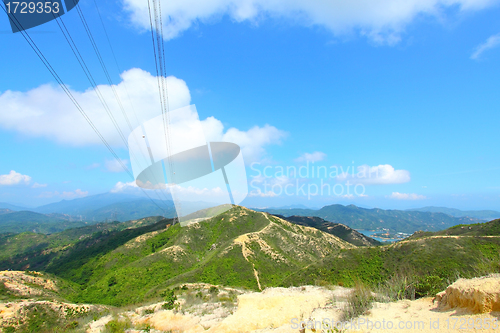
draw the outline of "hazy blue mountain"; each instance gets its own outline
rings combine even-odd
[[[345,206],[337,204],[326,206],[318,210],[306,209],[260,209],[273,214],[279,214],[287,217],[295,215],[300,216],[312,216],[319,217],[327,221],[344,224],[353,229],[374,230],[388,229],[392,232],[412,233],[420,230],[427,231],[436,231],[448,228],[455,225],[462,224],[466,224],[482,222],[482,220],[469,217],[455,217],[442,213],[411,211],[372,209],[361,208],[354,205]]]
[[[163,216],[168,218],[172,218],[176,216],[176,211],[172,201],[165,201],[153,200],[154,202],[146,198],[141,198],[136,200],[124,202],[115,203],[87,212],[87,219],[91,219],[97,221],[103,221],[107,220],[114,221],[125,221],[153,216]]]
[[[134,201],[141,198],[135,196],[126,194],[114,193],[104,193],[102,194],[94,195],[86,197],[69,200],[62,200],[62,201],[45,205],[33,209],[33,211],[44,214],[49,213],[59,213],[77,216],[78,215],[86,215],[90,212],[109,205],[122,202]]]
[[[16,211],[29,210],[28,208],[15,205],[10,204],[8,203],[0,202],[0,209],[10,209],[8,210]]]
[[[176,216],[176,211],[172,200],[162,200],[117,193],[104,193],[83,198],[68,200],[63,200],[59,202],[46,205],[34,209],[35,212],[46,214],[64,214],[69,215],[75,220],[92,221],[125,221],[153,216],[162,216],[172,218]],[[210,203],[196,202],[192,203],[183,203],[182,210],[187,214],[203,208],[212,207]]]
[[[467,216],[479,219],[488,221],[500,218],[500,212],[491,210],[480,210],[464,211],[457,209],[452,208],[440,207],[430,206],[416,209],[410,209],[406,211],[410,211],[431,212],[437,213],[436,212],[447,214],[456,217],[463,217]]]

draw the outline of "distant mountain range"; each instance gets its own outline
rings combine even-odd
[[[464,211],[457,209],[442,207],[427,206],[429,207],[425,207],[417,209],[410,209],[406,211],[408,211],[432,212],[433,213],[442,213],[456,217],[464,217],[466,216],[488,221],[500,218],[500,212],[491,210],[484,210]]]
[[[142,304],[157,299],[165,299],[166,291],[178,289],[185,284],[202,282],[222,286],[240,287],[256,290],[279,286],[340,285],[351,287],[359,283],[375,288],[385,285],[394,288],[393,278],[403,277],[402,287],[391,289],[399,299],[400,291],[407,293],[408,281],[413,284],[413,297],[430,296],[443,289],[457,276],[479,276],[499,271],[500,220],[474,225],[460,226],[437,233],[420,233],[392,245],[370,246],[356,246],[332,234],[335,229],[325,232],[302,225],[333,225],[319,218],[294,216],[295,224],[278,217],[237,206],[213,218],[183,227],[169,219],[154,218],[125,223],[113,222],[73,229],[51,235],[29,233],[15,234],[0,234],[0,269],[39,271],[50,273],[67,282],[58,295],[73,302],[116,305]],[[349,228],[338,225],[341,229],[355,235]],[[347,211],[361,208],[340,206]],[[424,214],[434,213],[410,212]]]
[[[425,231],[436,231],[444,229],[460,224],[466,224],[484,222],[480,219],[468,217],[455,217],[442,213],[411,211],[372,209],[361,208],[354,205],[345,206],[336,204],[334,205],[326,206],[318,210],[306,209],[263,209],[259,211],[265,211],[275,215],[282,215],[286,217],[297,215],[298,216],[310,216],[319,217],[329,222],[340,223],[354,229],[371,230],[381,230],[385,229],[389,230],[393,233],[401,232],[406,233],[413,233],[420,230]]]
[[[10,204],[8,203],[0,202],[0,209],[8,209],[14,211],[29,210],[28,208],[15,205]]]
[[[0,233],[18,233],[28,231],[48,234],[58,232],[70,228],[83,226],[87,223],[81,221],[77,221],[68,216],[65,216],[61,214],[41,214],[30,211],[13,211],[0,209]]]
[[[105,193],[81,198],[62,201],[30,209],[6,203],[0,203],[0,232],[13,232],[32,231],[46,233],[51,233],[64,230],[68,228],[106,221],[125,221],[134,220],[150,216],[162,216],[169,218],[177,216],[173,201],[153,199],[118,193]],[[459,224],[476,223],[500,217],[500,212],[492,211],[463,211],[456,209],[437,207],[427,207],[409,210],[396,210],[368,209],[355,206],[332,205],[317,209],[312,209],[302,205],[293,205],[277,208],[257,209],[285,217],[296,216],[317,217],[329,222],[344,224],[353,229],[376,230],[388,229],[392,232],[412,233],[419,230],[428,231],[438,231]],[[195,203],[191,208],[189,204],[182,207],[187,214],[209,206],[205,203]]]

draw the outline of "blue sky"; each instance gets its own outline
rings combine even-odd
[[[299,204],[314,207],[337,203],[386,208],[408,208],[432,205],[468,209],[500,209],[500,150],[498,146],[500,49],[500,1],[472,0],[440,1],[409,1],[402,5],[390,0],[353,1],[346,5],[339,1],[295,1],[293,7],[282,0],[267,2],[252,0],[201,1],[167,1],[163,5],[167,74],[171,77],[171,108],[195,104],[201,119],[216,132],[214,137],[231,139],[242,147],[251,192],[244,204],[250,206],[276,206]],[[0,201],[31,206],[111,191],[137,192],[130,177],[120,169],[107,149],[97,138],[19,33],[12,35],[6,15],[0,15]],[[119,85],[119,93],[131,93],[135,111],[142,120],[161,114],[155,103],[155,66],[150,32],[144,16],[145,0],[104,1],[98,3],[121,71],[129,73],[122,76],[114,62],[93,1],[81,0],[80,4],[114,83]],[[28,31],[64,81],[69,86],[125,163],[130,160],[127,149],[118,141],[116,133],[54,21]],[[62,16],[93,75],[113,104],[108,84],[75,10]],[[299,168],[304,165],[351,171],[351,176],[327,177],[301,177],[296,174],[279,175],[280,167]],[[321,181],[345,190],[338,195],[314,194]],[[379,173],[377,179],[362,179],[352,175],[354,171],[371,170]],[[358,185],[359,195],[347,194],[345,183]],[[280,194],[288,183],[293,195]],[[305,195],[295,189],[301,185],[310,192]],[[258,176],[267,165],[267,175]],[[112,106],[117,118],[120,111]]]

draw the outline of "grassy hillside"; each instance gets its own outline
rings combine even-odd
[[[353,286],[359,282],[374,287],[387,286],[399,288],[413,288],[416,296],[432,295],[444,288],[459,277],[467,278],[500,272],[500,219],[488,222],[466,225],[459,225],[437,232],[418,232],[406,239],[392,244],[377,247],[342,250],[338,254],[333,254],[287,277],[283,282],[284,286],[309,284],[321,281],[325,283],[338,284],[346,286]]]
[[[426,237],[439,236],[500,236],[500,218],[492,221],[484,223],[480,223],[467,225],[458,225],[445,230],[440,231],[436,232],[417,232],[407,239],[417,239]]]
[[[263,289],[267,287],[312,284],[339,284],[353,287],[358,281],[373,287],[392,283],[414,288],[417,295],[431,294],[459,276],[470,277],[500,271],[500,220],[470,226],[459,226],[440,233],[415,235],[410,239],[387,245],[372,247],[357,247],[329,233],[316,229],[292,223],[278,217],[237,206],[213,218],[183,227],[168,220],[155,218],[124,223],[104,224],[69,230],[53,235],[44,235],[29,233],[2,235],[0,239],[0,269],[31,270],[44,271],[65,280],[74,287],[62,292],[70,301],[120,306],[163,297],[171,287],[185,283],[203,282],[212,284],[247,288],[253,290]],[[447,235],[460,232],[455,237]],[[319,219],[310,219],[321,224]]]
[[[372,246],[381,245],[382,243],[374,239],[364,235],[351,228],[339,223],[335,223],[326,221],[318,217],[314,217],[294,216],[285,217],[278,215],[277,216],[284,219],[290,222],[301,225],[312,227],[322,231],[336,236],[354,245],[359,246]]]
[[[168,227],[170,220],[163,220],[151,225],[119,231],[102,230],[71,244],[50,249],[30,248],[22,254],[0,262],[0,270],[7,265],[14,269],[21,269],[27,265],[32,269],[48,272],[81,285],[81,292],[67,296],[74,301],[120,305],[137,302],[160,295],[167,287],[182,282],[202,282],[256,289],[278,285],[288,275],[342,248],[350,248],[354,246],[334,236],[315,229],[297,225],[267,214],[252,211],[242,207],[236,207],[214,218],[182,228],[178,225]],[[26,234],[15,237],[35,237]]]
[[[335,237],[316,230],[295,225],[280,219],[240,207],[234,208],[214,218],[182,228],[178,225],[134,239],[103,256],[96,256],[81,267],[73,270],[63,264],[53,273],[88,286],[76,299],[80,301],[120,305],[141,300],[159,294],[169,286],[177,283],[194,282],[202,282],[256,289],[277,285],[289,274],[341,248],[348,248],[353,246]]]
[[[445,229],[455,225],[481,222],[480,220],[467,217],[454,217],[441,213],[410,211],[371,209],[361,208],[353,205],[345,206],[336,204],[324,207],[318,210],[304,209],[272,209],[264,210],[272,214],[277,214],[285,216],[312,216],[319,217],[327,221],[344,224],[353,229],[376,230],[388,229],[394,233],[398,232],[411,233],[421,230],[426,231],[435,231]]]
[[[115,232],[129,228],[134,228],[151,225],[163,219],[162,217],[150,217],[143,219],[130,221],[122,223],[117,222],[105,223],[98,223],[93,225],[70,229],[65,230],[61,232],[48,235],[29,232],[25,232],[17,234],[13,233],[8,233],[0,234],[0,270],[5,269],[17,269],[22,270],[35,267],[46,267],[53,258],[62,254],[79,242],[83,242],[87,239],[93,239],[101,237],[104,235],[111,236],[113,231]]]

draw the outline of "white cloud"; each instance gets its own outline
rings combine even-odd
[[[486,51],[496,47],[500,45],[500,33],[489,37],[484,43],[476,47],[476,49],[470,58],[475,60],[479,59],[482,54]]]
[[[83,191],[80,189],[76,189],[75,191],[69,192],[63,191],[63,192],[60,196],[63,198],[67,199],[80,198],[88,196],[89,191]]]
[[[126,192],[128,189],[135,188],[139,189],[138,188],[135,181],[129,182],[120,182],[120,180],[110,191],[111,193],[115,193]]]
[[[129,162],[127,159],[120,159],[120,161],[114,159],[112,160],[106,160],[105,163],[105,167],[107,171],[115,173],[121,172],[125,172],[125,171],[122,165],[124,165],[126,168]],[[121,160],[121,164],[120,162]]]
[[[80,189],[76,189],[78,190],[68,192],[64,191],[61,193],[57,191],[51,192],[44,192],[39,195],[40,198],[48,198],[59,197],[65,199],[70,199],[86,197],[88,195],[88,191],[83,191]]]
[[[11,170],[9,174],[1,175],[0,176],[0,186],[10,186],[14,185],[23,184],[27,185],[31,182],[31,177],[26,175],[23,175],[14,171],[15,170]]]
[[[427,199],[427,197],[423,195],[414,194],[414,193],[409,194],[405,193],[394,192],[389,196],[387,196],[388,198],[400,200],[420,200]]]
[[[36,182],[35,182],[32,187],[33,188],[42,188],[47,187],[47,184],[40,184]]]
[[[2,108],[0,115],[0,128],[16,131],[27,136],[36,137],[44,137],[60,143],[77,146],[94,145],[102,145],[101,141],[61,89],[50,85],[43,85],[27,92],[6,91],[0,94],[0,104]],[[133,128],[161,114],[160,110],[156,77],[140,69],[131,69],[121,74],[122,80],[115,88],[120,97]],[[202,121],[203,129],[208,140],[233,142],[240,146],[246,163],[258,160],[265,155],[265,146],[280,143],[287,133],[271,125],[255,126],[246,131],[231,127],[225,131],[222,122],[212,116]],[[105,139],[113,146],[124,147],[120,136],[99,101],[93,89],[89,89],[83,92],[71,91]],[[190,91],[184,81],[171,76],[168,79],[170,110],[189,105],[191,98]],[[101,85],[99,89],[107,102],[126,139],[130,132],[127,122],[114,98],[111,87],[107,85]],[[118,162],[107,161],[105,167],[110,171],[117,172],[122,171]],[[127,91],[135,109],[135,113],[128,102]],[[86,169],[97,168],[99,164],[95,163]]]
[[[245,163],[248,164],[260,160],[265,153],[265,146],[276,144],[280,144],[282,140],[287,136],[287,133],[272,126],[267,124],[262,127],[255,126],[246,131],[242,131],[236,128],[229,128],[225,133],[223,123],[214,117],[209,117],[201,122],[207,141],[224,141],[238,144],[241,148]]]
[[[238,0],[162,0],[161,4],[164,26],[163,30],[165,39],[175,38],[181,33],[199,22],[208,23],[227,15],[236,22],[247,21],[257,23],[266,18],[285,18],[291,21],[304,26],[321,26],[331,31],[336,35],[347,34],[355,30],[377,42],[389,43],[393,44],[400,40],[400,35],[404,28],[418,16],[424,15],[434,17],[441,17],[447,10],[456,8],[462,12],[478,11],[499,2],[495,0],[353,0],[349,1],[341,0]],[[131,15],[131,21],[141,29],[148,30],[150,26],[147,1],[139,0],[123,0],[124,7]]]
[[[410,181],[410,173],[406,170],[395,170],[393,166],[387,164],[385,165],[372,166],[364,165],[358,167],[356,172],[347,170],[338,176],[336,180],[343,181],[349,181],[353,183],[369,185],[392,184],[406,183]]]
[[[255,190],[250,192],[249,192],[248,196],[251,197],[274,197],[278,196],[275,192],[271,191],[265,192],[263,192],[259,190]]]
[[[305,153],[293,161],[298,162],[318,162],[323,160],[326,158],[326,154],[322,152],[316,151],[317,152],[309,153]]]
[[[0,127],[33,137],[43,137],[61,143],[77,146],[97,144],[102,144],[102,142],[60,87],[46,84],[26,92],[12,91],[8,90],[0,94],[0,104],[2,108],[0,115]],[[134,128],[145,121],[161,114],[156,77],[145,71],[135,68],[121,73],[122,80],[115,88],[126,111],[127,116]],[[83,92],[71,90],[73,95],[106,140],[113,146],[124,146],[123,142],[93,89],[89,89]],[[170,75],[168,79],[168,87],[170,107],[172,109],[189,105],[191,98],[189,90],[185,82]],[[130,129],[114,96],[112,89],[109,85],[100,85],[99,89],[107,103],[119,127],[127,139]],[[130,105],[127,92],[134,107]]]

